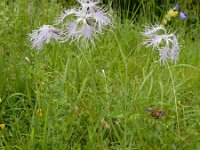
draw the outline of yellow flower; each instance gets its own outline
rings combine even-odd
[[[165,25],[169,22],[167,21],[171,21],[171,18],[177,17],[179,13],[177,10],[172,9],[171,8],[163,18],[161,23],[164,25]]]
[[[36,116],[42,117],[43,115],[42,110],[41,109],[37,109],[36,114],[38,115]]]
[[[4,129],[5,128],[5,124],[0,124],[0,129]]]
[[[181,105],[181,101],[177,101],[177,104],[180,105]]]
[[[168,16],[173,17],[177,17],[179,12],[172,9],[170,9],[167,13]]]

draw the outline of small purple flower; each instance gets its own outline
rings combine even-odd
[[[187,18],[187,14],[184,12],[180,12],[179,16],[181,20],[185,20]]]
[[[177,3],[174,8],[174,11],[178,11],[179,9],[179,5]]]

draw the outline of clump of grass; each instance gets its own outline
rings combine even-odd
[[[198,49],[200,45],[196,36],[194,41],[192,38],[197,26],[194,29],[181,24],[181,33],[187,32],[188,33],[179,35],[181,47],[180,59],[177,64],[162,66],[156,60],[154,52],[141,46],[142,38],[140,33],[143,29],[144,21],[147,17],[145,16],[138,22],[133,21],[128,19],[115,16],[115,28],[102,35],[101,40],[96,42],[96,47],[87,49],[73,45],[64,44],[60,45],[52,42],[44,47],[43,51],[39,54],[31,50],[27,40],[27,35],[30,31],[41,23],[50,23],[59,12],[61,5],[53,1],[50,2],[44,1],[45,7],[37,1],[30,3],[27,1],[17,1],[9,4],[3,3],[0,4],[2,8],[0,20],[0,32],[1,38],[0,45],[0,124],[4,124],[5,128],[0,128],[0,148],[5,149],[121,149],[170,149],[174,148],[181,149],[199,149],[199,120],[200,116],[199,101],[199,83],[200,79],[199,74],[200,68],[199,53]],[[149,107],[163,110],[167,113],[159,119],[154,119],[144,110]],[[39,13],[30,12],[29,5],[32,11]],[[147,11],[146,14],[152,13]]]

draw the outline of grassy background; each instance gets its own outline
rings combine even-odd
[[[153,0],[150,6],[141,5],[143,9],[136,13],[134,17],[124,12],[114,10],[113,14],[116,27],[100,36],[100,40],[96,42],[96,46],[86,49],[75,44],[71,45],[67,43],[59,44],[53,41],[44,47],[40,54],[31,49],[26,35],[43,24],[52,24],[54,20],[61,12],[63,6],[68,5],[71,1],[67,4],[58,3],[54,1],[40,0],[42,1],[19,0],[11,2],[0,2],[0,81],[0,124],[6,124],[5,128],[0,129],[0,149],[7,149],[128,149],[200,149],[200,81],[199,24],[198,5],[187,4],[187,10],[189,17],[186,22],[175,21],[169,28],[179,29],[179,39],[181,46],[180,59],[178,63],[161,66],[158,62],[158,52],[145,48],[141,45],[142,39],[140,32],[144,30],[143,26],[160,20],[161,16],[154,16],[155,4]],[[157,120],[152,117],[144,110],[149,107],[165,110],[166,114]],[[165,7],[166,10],[175,4],[168,3]],[[186,8],[185,4],[180,0],[181,7]]]

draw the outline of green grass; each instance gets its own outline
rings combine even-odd
[[[20,0],[7,6],[1,1],[0,34],[0,97],[2,101],[0,104],[0,124],[6,124],[5,128],[0,130],[0,149],[58,149],[200,149],[200,83],[200,67],[199,38],[196,32],[200,28],[195,24],[187,26],[183,23],[177,25],[179,29],[179,39],[181,46],[180,59],[177,64],[169,64],[163,67],[157,62],[158,58],[158,52],[145,48],[141,45],[142,39],[140,33],[149,20],[145,22],[146,16],[138,22],[126,19],[122,21],[117,17],[115,17],[115,28],[100,36],[100,40],[96,42],[96,47],[91,47],[87,49],[74,44],[70,45],[68,43],[58,44],[53,41],[44,47],[42,51],[38,53],[30,49],[29,41],[27,39],[27,33],[43,24],[52,24],[55,17],[59,15],[62,8],[62,6],[53,1],[49,3],[35,1],[33,2]],[[149,107],[165,110],[166,114],[159,119],[155,119],[148,114],[145,109]],[[40,108],[42,112],[42,117],[38,112]]]

